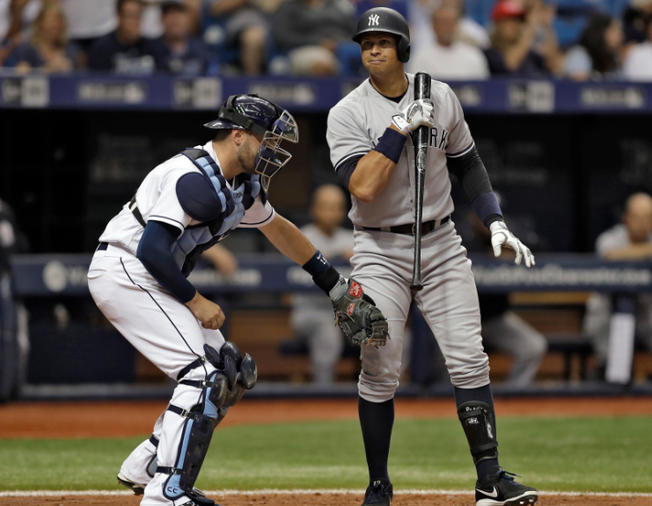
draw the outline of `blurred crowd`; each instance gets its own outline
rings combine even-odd
[[[492,76],[551,77],[579,80],[596,79],[652,80],[652,0],[463,0],[0,0],[0,65],[22,72],[34,71],[56,73],[95,71],[134,75],[161,73],[190,76],[203,75],[277,75],[322,76],[326,75],[359,76],[359,47],[351,40],[357,17],[369,7],[390,6],[405,15],[411,27],[412,55],[407,70],[425,71],[442,80],[486,79]]]

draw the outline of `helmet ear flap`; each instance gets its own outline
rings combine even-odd
[[[404,63],[408,61],[410,56],[410,49],[411,49],[409,40],[404,37],[398,37],[397,50],[397,54],[399,61]]]

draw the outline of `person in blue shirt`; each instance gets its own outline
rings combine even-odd
[[[208,61],[208,53],[203,41],[191,35],[191,17],[186,3],[178,0],[171,0],[161,3],[161,20],[164,30],[163,34],[159,39],[161,54],[158,70],[172,74],[194,76],[205,73]]]
[[[153,74],[161,65],[160,61],[162,57],[160,46],[156,41],[142,37],[141,22],[143,6],[141,0],[118,0],[116,6],[118,18],[118,27],[114,31],[99,39],[93,44],[90,52],[88,65],[91,70],[110,72],[121,74]]]

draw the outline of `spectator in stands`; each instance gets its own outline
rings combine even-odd
[[[465,15],[465,6],[463,0],[413,0],[408,3],[408,13],[407,18],[410,26],[411,36],[411,43],[413,54],[426,47],[430,47],[435,41],[435,35],[433,30],[432,15],[439,7],[446,5],[458,8],[459,14],[457,39],[482,49],[487,49],[491,43],[486,29],[470,17]]]
[[[335,375],[335,369],[344,345],[343,338],[338,327],[333,324],[332,310],[324,306],[321,295],[307,295],[301,294],[301,304],[295,303],[291,316],[291,323],[299,338],[306,341],[309,347],[312,366],[313,379],[316,383],[325,384],[333,382]],[[329,184],[318,187],[314,194],[311,209],[312,223],[304,226],[301,230],[324,255],[329,261],[340,257],[349,260],[353,252],[353,237],[351,231],[340,227],[346,215],[346,201],[343,191],[336,185]]]
[[[142,0],[143,6],[141,25],[141,33],[143,37],[155,39],[163,35],[164,28],[162,18],[162,6],[170,0]],[[190,19],[190,31],[194,36],[197,32],[197,26],[202,0],[176,0],[185,5]]]
[[[338,73],[340,69],[337,53],[344,59],[349,47],[355,58],[359,59],[359,47],[350,40],[355,27],[352,4],[338,0],[286,0],[279,8],[274,18],[273,27],[273,35],[278,48],[287,52],[290,63],[290,72],[295,75],[333,75]]]
[[[31,31],[31,27],[42,7],[43,0],[0,0],[0,67],[5,60],[20,43],[28,41]]]
[[[495,294],[479,293],[482,324],[482,335],[484,344],[489,348],[512,356],[513,360],[510,371],[505,384],[510,387],[519,388],[527,386],[534,380],[542,359],[547,351],[547,341],[545,337],[517,314],[510,309],[509,296],[504,293]],[[491,234],[474,212],[468,212],[473,237],[467,243],[470,251],[491,251]],[[510,252],[504,251],[502,256],[514,256]]]
[[[626,79],[637,81],[652,81],[652,12],[646,16],[646,28],[647,40],[638,44],[634,44],[628,49],[623,68],[623,74]]]
[[[429,73],[438,80],[444,80],[485,79],[489,77],[489,72],[486,60],[480,49],[465,42],[458,40],[460,12],[458,8],[452,5],[444,4],[433,12],[432,22],[436,40],[429,46],[418,50],[408,65],[412,72],[425,72]]]
[[[192,20],[187,4],[182,0],[167,0],[161,4],[162,22],[164,30],[163,34],[159,40],[161,45],[160,71],[179,75],[194,76],[205,73],[208,59],[208,53],[203,41],[191,36]]]
[[[621,21],[605,15],[596,15],[590,19],[581,36],[578,44],[570,48],[565,57],[564,70],[564,75],[576,80],[584,80],[592,78],[609,77],[616,77],[620,75],[620,57],[623,47],[623,35]]]
[[[210,4],[210,13],[220,19],[224,19],[225,36],[227,48],[238,48],[238,64],[241,71],[246,75],[258,75],[264,73],[266,64],[267,52],[266,46],[269,35],[269,25],[267,19],[268,13],[264,11],[256,0],[207,0]],[[275,6],[267,8],[275,10]]]
[[[527,77],[551,75],[559,75],[563,61],[552,25],[554,17],[554,6],[547,5],[540,0],[535,0],[527,13],[517,0],[498,0],[492,11],[492,19],[494,23],[494,27],[491,37],[491,47],[485,51],[491,75],[503,75]]]
[[[644,42],[647,38],[647,19],[652,13],[652,0],[630,0],[628,5],[622,14],[624,29],[624,37],[626,43],[639,43]]]
[[[652,260],[652,197],[646,193],[636,193],[627,198],[622,224],[615,225],[598,236],[596,243],[596,253],[605,260],[620,261]],[[609,296],[597,293],[592,295],[587,304],[587,310],[583,328],[593,341],[598,369],[604,368],[607,361],[611,311],[611,300]],[[636,297],[635,330],[636,340],[649,349],[652,349],[652,294],[646,293]]]
[[[66,20],[62,8],[58,2],[46,2],[35,20],[29,42],[21,43],[8,59],[14,63],[17,72],[28,72],[34,70],[40,70],[50,73],[63,73],[72,71],[77,65],[79,53],[74,45],[68,42],[66,28]]]
[[[80,51],[81,66],[86,68],[88,61],[88,53],[96,40],[114,30],[117,24],[115,0],[60,0],[66,16],[69,38]]]
[[[142,37],[141,32],[141,20],[143,6],[141,0],[117,0],[116,8],[118,17],[118,25],[116,30],[97,40],[92,46],[89,57],[89,69],[99,71],[108,71],[120,74],[152,74],[156,68],[163,66],[160,62],[161,56],[160,45],[153,40]]]

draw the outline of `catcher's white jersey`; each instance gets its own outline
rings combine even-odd
[[[146,222],[151,219],[172,225],[181,230],[198,223],[184,211],[178,199],[176,190],[177,182],[180,177],[190,172],[200,172],[190,159],[180,154],[165,161],[152,170],[145,178],[137,190],[136,197],[138,208]],[[107,225],[99,240],[105,242],[119,246],[135,255],[144,229],[142,225],[136,221],[127,202],[122,209]],[[258,195],[253,204],[245,213],[237,228],[249,228],[262,226],[270,222],[274,215],[274,210],[269,201],[264,203]],[[204,145],[195,147],[204,149],[216,162],[219,168],[220,163],[213,148],[211,140]]]
[[[331,109],[328,118],[327,139],[330,149],[332,163],[336,170],[349,158],[364,155],[374,148],[387,127],[391,125],[391,118],[414,100],[414,75],[407,73],[409,85],[405,94],[398,103],[380,94],[367,79]],[[439,81],[431,80],[431,98],[435,107],[436,126],[430,132],[424,192],[423,220],[440,219],[451,214],[454,208],[450,194],[451,186],[445,158],[461,156],[473,149],[474,143],[457,97],[448,85]],[[357,226],[380,227],[413,223],[414,212],[414,149],[409,138],[404,147],[400,158],[385,188],[369,203],[362,202],[352,195],[353,204],[348,218]]]

